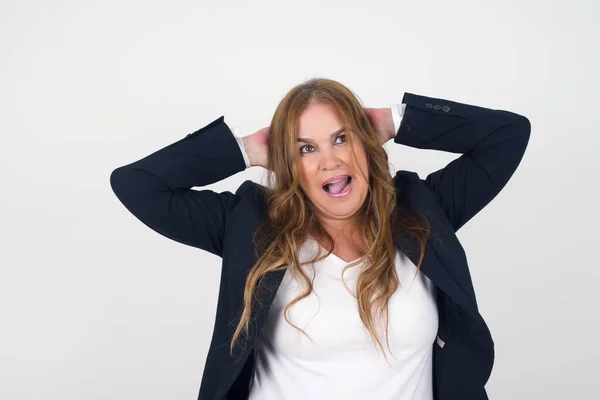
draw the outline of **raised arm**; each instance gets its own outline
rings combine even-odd
[[[238,196],[228,191],[219,193],[209,190],[195,190],[190,188],[197,186],[204,186],[221,180],[245,169],[246,165],[238,144],[222,115],[204,127],[165,147],[135,162],[115,169],[110,176],[110,184],[116,196],[131,213],[147,226],[164,236],[184,244],[205,250],[222,257],[222,242],[227,216],[239,200]]]
[[[502,190],[517,168],[523,156],[529,140],[531,127],[529,120],[525,117],[512,112],[485,108],[437,98],[427,97],[410,93],[405,93],[402,101],[405,106],[403,117],[394,141],[414,148],[438,150],[462,154],[442,169],[431,173],[422,182],[436,194],[455,231],[459,229],[490,202]]]

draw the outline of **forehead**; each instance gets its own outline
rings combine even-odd
[[[342,127],[342,121],[337,116],[332,106],[328,104],[321,104],[313,103],[306,108],[299,118],[299,137],[308,138],[313,138],[328,137],[333,132]]]

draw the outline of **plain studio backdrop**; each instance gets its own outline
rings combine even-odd
[[[226,124],[248,134],[268,125],[280,98],[295,85],[314,76],[333,78],[353,89],[365,107],[384,107],[401,102],[404,91],[524,114],[532,123],[532,135],[522,163],[502,192],[458,233],[467,255],[481,312],[490,327],[496,346],[496,363],[487,387],[491,399],[566,399],[595,397],[600,356],[598,231],[600,114],[599,87],[600,7],[597,1],[329,1],[276,2],[130,1],[3,1],[0,11],[0,130],[1,134],[0,259],[0,398],[5,400],[158,399],[192,400],[197,396],[213,326],[220,274],[220,259],[204,251],[166,239],[141,223],[117,200],[108,183],[112,170],[148,155],[224,115]],[[416,170],[422,178],[456,158],[456,154],[411,148],[387,142],[392,169]],[[209,187],[216,191],[235,190],[246,178],[264,182],[264,169],[256,166]]]

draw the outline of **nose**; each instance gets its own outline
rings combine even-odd
[[[332,148],[327,149],[323,149],[320,153],[321,158],[320,159],[320,166],[321,170],[325,171],[329,171],[337,169],[340,165],[340,158]]]

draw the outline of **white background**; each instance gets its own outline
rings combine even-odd
[[[224,114],[227,123],[249,133],[268,125],[278,102],[296,84],[315,75],[336,79],[356,92],[366,107],[384,107],[400,102],[404,91],[520,113],[531,119],[532,135],[524,159],[504,191],[457,234],[467,253],[480,306],[496,344],[496,363],[487,387],[491,399],[558,399],[595,397],[600,356],[598,200],[600,102],[599,94],[600,5],[595,1],[327,1],[278,2],[132,1],[2,1],[0,12],[0,380],[1,400],[196,399],[213,326],[221,261],[206,252],[171,241],[150,230],[129,213],[110,190],[110,172],[178,140]],[[385,145],[395,168],[417,171],[422,177],[455,158],[454,154],[408,148],[390,142]],[[234,190],[245,179],[262,180],[264,169],[251,168],[213,186],[214,190]]]

